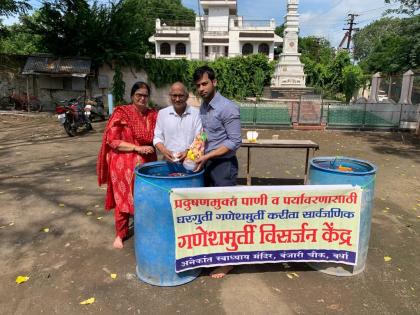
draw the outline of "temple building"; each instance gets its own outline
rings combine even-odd
[[[194,25],[186,26],[172,25],[166,24],[158,18],[156,21],[156,33],[148,39],[155,44],[155,58],[172,59],[179,59],[184,58],[190,60],[213,60],[219,57],[231,57],[261,53],[267,55],[271,61],[274,59],[274,48],[282,44],[283,39],[275,34],[276,23],[274,19],[268,20],[247,20],[242,17],[237,15],[237,0],[200,0],[200,4],[205,15],[196,17]]]

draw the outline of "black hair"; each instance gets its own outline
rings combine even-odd
[[[207,73],[209,79],[213,81],[214,80],[216,79],[216,75],[213,69],[210,67],[206,65],[198,68],[194,71],[193,78],[193,82],[196,82],[202,78],[205,73]]]
[[[132,98],[133,96],[138,89],[142,88],[146,88],[148,92],[149,96],[150,94],[150,88],[148,84],[142,81],[139,81],[133,84],[130,95]]]

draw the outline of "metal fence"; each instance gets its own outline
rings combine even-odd
[[[244,125],[268,125],[287,126],[291,126],[291,116],[288,105],[284,104],[262,104],[246,103],[244,104],[240,104],[241,122]]]
[[[399,101],[401,93],[402,85],[402,75],[393,75],[391,76],[383,77],[380,82],[378,96],[380,99],[385,96],[396,103]]]
[[[241,121],[242,125],[247,126],[264,126],[291,127],[294,122],[298,123],[325,124],[327,128],[380,128],[392,129],[405,128],[409,127],[420,119],[420,105],[384,104],[386,103],[374,104],[357,104],[331,103],[319,104],[315,107],[311,104],[311,110],[317,109],[316,122],[311,120],[303,120],[301,117],[308,114],[308,110],[300,103],[290,104],[280,103],[276,104],[248,103],[240,103]]]
[[[379,86],[378,97],[380,101],[384,98],[391,100],[396,103],[398,103],[400,99],[402,89],[403,77],[400,73],[395,75],[390,75],[382,77],[381,78]],[[420,104],[420,69],[414,70],[413,80],[413,84],[411,92],[411,99],[413,104]]]
[[[326,117],[327,127],[336,128],[349,128],[404,128],[411,123],[415,123],[419,119],[420,111],[420,106],[412,105],[390,104],[368,104],[324,104],[324,110]]]

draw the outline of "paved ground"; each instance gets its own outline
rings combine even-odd
[[[46,116],[26,117],[0,115],[0,232],[1,238],[0,253],[0,314],[198,314],[420,314],[420,245],[420,143],[407,134],[354,132],[307,132],[268,130],[259,132],[264,139],[278,133],[280,139],[309,139],[318,142],[321,148],[317,155],[345,155],[369,160],[379,167],[376,190],[371,240],[366,269],[361,275],[347,278],[331,276],[311,270],[304,264],[291,264],[290,270],[279,264],[239,267],[223,280],[213,280],[205,273],[190,284],[174,288],[159,288],[142,283],[135,277],[135,262],[132,238],[127,242],[125,250],[119,251],[111,249],[113,237],[113,214],[103,212],[104,191],[96,186],[95,163],[104,123],[95,124],[95,131],[70,139],[55,120]],[[300,183],[303,177],[304,151],[268,149],[254,152],[253,159],[254,182],[261,184]],[[245,152],[242,148],[239,153],[241,169],[240,177],[244,177]],[[14,281],[18,275],[30,275],[30,280],[18,286]],[[93,305],[81,306],[78,302],[94,296],[96,300]],[[289,271],[297,273],[299,277],[287,278]],[[384,256],[392,257],[392,261],[384,262]],[[110,278],[110,273],[117,273],[117,279]]]

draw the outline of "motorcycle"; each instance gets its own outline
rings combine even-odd
[[[79,98],[59,102],[56,106],[55,112],[59,121],[63,126],[67,134],[71,137],[75,137],[78,129],[83,126],[89,131],[93,129],[89,118],[91,112],[81,103]]]
[[[104,105],[102,100],[102,96],[98,96],[93,99],[87,99],[85,103],[85,110],[89,110],[90,111],[90,115],[89,117],[91,122],[95,121],[93,120],[99,119],[103,122],[106,118]]]

